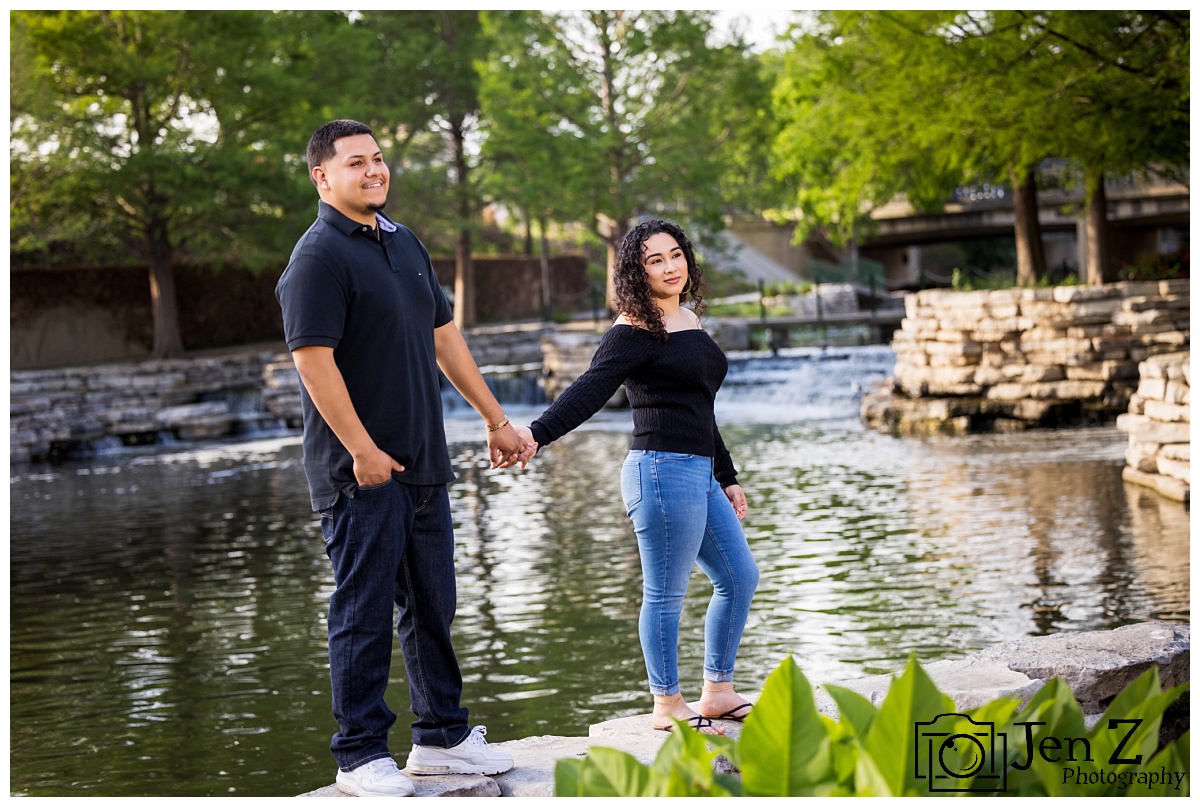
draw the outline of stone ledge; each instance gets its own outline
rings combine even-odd
[[[1068,683],[1090,722],[1095,720],[1114,696],[1151,666],[1157,666],[1164,688],[1190,681],[1190,624],[1147,622],[1105,631],[1074,632],[1013,640],[961,659],[929,663],[923,667],[943,693],[949,695],[959,709],[970,709],[1003,696],[1015,697],[1026,703],[1049,678],[1059,676]],[[609,747],[628,752],[646,764],[654,759],[668,734],[652,729],[650,714],[613,719],[590,727],[588,737],[540,736],[496,744],[514,756],[515,769],[499,776],[412,776],[417,796],[488,796],[547,797],[553,795],[554,766],[560,757],[582,757],[592,745]],[[878,706],[884,699],[893,676],[889,673],[837,683],[857,692]],[[835,718],[838,710],[823,684],[813,687],[818,711]],[[343,796],[333,784],[302,796]],[[742,725],[734,721],[721,721],[727,736],[737,737]],[[733,770],[721,756],[715,766],[724,773]]]

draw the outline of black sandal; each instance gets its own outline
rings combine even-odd
[[[709,728],[713,726],[713,720],[707,717],[698,715],[682,721],[688,723],[694,729],[698,731],[705,728]],[[672,732],[675,727],[675,723],[673,722],[663,726],[654,725],[654,729],[668,732]]]
[[[731,709],[720,715],[706,715],[704,716],[713,719],[724,719],[739,722],[743,722],[748,717],[749,713],[744,714],[739,716],[737,713],[744,709],[753,709],[753,705],[749,703],[743,703],[737,707]]]

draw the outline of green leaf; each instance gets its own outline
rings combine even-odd
[[[761,796],[793,796],[810,794],[822,783],[833,784],[835,777],[829,737],[815,705],[810,685],[790,656],[784,660],[768,679],[754,709],[746,720],[739,741],[743,788],[746,795]]]
[[[828,692],[837,705],[841,724],[848,727],[859,737],[864,737],[868,734],[870,727],[876,716],[878,710],[868,699],[853,690],[833,685],[825,685],[824,689]]]
[[[1094,726],[1089,736],[1096,766],[1114,772],[1129,772],[1141,769],[1157,750],[1159,731],[1163,714],[1189,687],[1184,684],[1162,693],[1156,667],[1151,667],[1117,696]],[[1105,782],[1101,789],[1091,791],[1097,795],[1116,795],[1120,794],[1119,783]]]
[[[554,781],[554,796],[580,796],[584,795],[581,787],[580,772],[585,760],[581,759],[564,758],[556,761]]]
[[[1186,797],[1190,795],[1190,732],[1186,732],[1180,737],[1166,746],[1131,777],[1129,787],[1121,793],[1128,797],[1161,796]]]
[[[1062,768],[1046,760],[1038,750],[1044,738],[1073,738],[1086,737],[1087,731],[1084,715],[1068,685],[1061,678],[1054,678],[1045,684],[1005,729],[1008,739],[1008,767],[1009,790],[1011,794],[1062,796],[1083,794],[1070,782],[1064,781]],[[1031,758],[1029,748],[1033,749]]]
[[[857,755],[853,781],[853,795],[871,797],[886,797],[896,795],[880,770],[870,755],[861,752]]]
[[[628,753],[607,747],[595,746],[589,750],[581,768],[579,776],[581,792],[589,796],[604,796],[633,797],[645,795],[651,780],[650,768]]]
[[[893,681],[864,742],[865,752],[869,754],[892,794],[929,795],[929,765],[924,765],[918,780],[918,763],[916,751],[922,724],[927,725],[955,713],[955,707],[952,701],[938,690],[932,680],[917,662],[915,656],[911,656],[904,673]]]

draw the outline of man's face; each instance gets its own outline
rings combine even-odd
[[[312,170],[322,199],[349,217],[373,225],[375,212],[383,209],[386,203],[390,174],[375,139],[366,133],[338,139],[335,143],[335,154],[324,163]]]

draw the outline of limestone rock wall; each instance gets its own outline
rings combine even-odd
[[[1123,477],[1128,481],[1145,485],[1172,499],[1190,504],[1190,351],[1153,356],[1139,364],[1139,385],[1131,398],[1128,412],[1117,419],[1117,427],[1130,434]]]
[[[258,409],[257,392],[263,380],[263,367],[274,355],[270,350],[218,356],[43,370],[13,371],[10,375],[10,461],[41,459],[77,446],[109,439],[132,445],[154,442],[161,433],[170,433],[181,440],[232,433],[238,422]],[[244,398],[246,412],[239,414]]]
[[[300,380],[289,352],[274,350],[248,350],[219,355],[38,370],[17,370],[10,372],[10,462],[23,462],[85,451],[87,447],[107,444],[138,445],[160,442],[164,438],[191,440],[251,433],[266,424],[297,430],[302,424]],[[473,328],[465,336],[478,364],[485,370],[533,366],[541,362],[540,338],[552,328],[538,324]]]
[[[864,397],[861,415],[869,426],[897,433],[952,432],[1062,425],[1112,419],[1126,411],[1138,386],[1138,364],[1153,356],[1188,349],[1190,338],[1190,283],[1178,280],[970,292],[929,290],[907,296],[905,319],[891,342],[897,361],[887,388]]]

